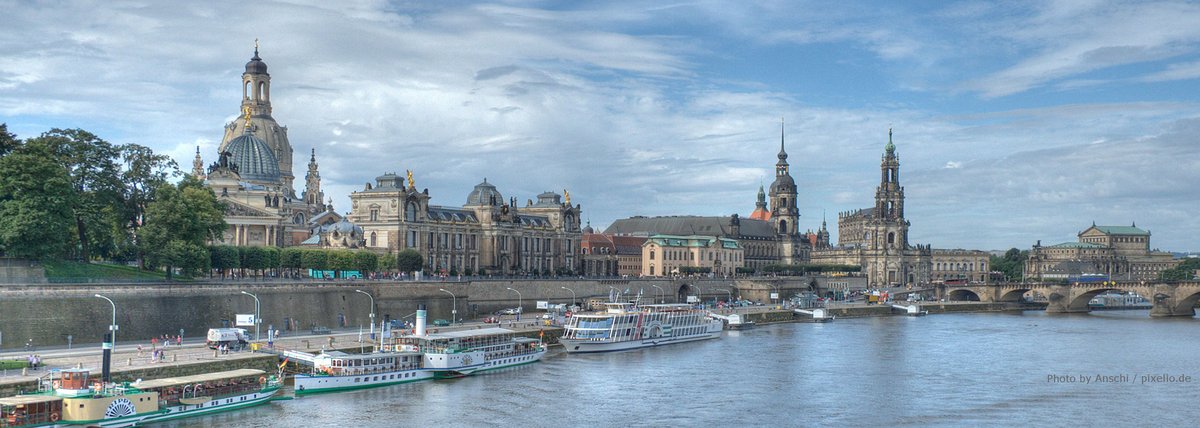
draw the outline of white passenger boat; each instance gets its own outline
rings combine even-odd
[[[687,304],[656,304],[639,306],[633,303],[606,303],[604,312],[577,314],[569,318],[560,341],[568,353],[608,352],[648,347],[721,337],[722,321],[709,318],[706,311],[697,309]]]
[[[337,351],[321,353],[312,359],[314,368],[311,374],[295,374],[295,393],[299,395],[374,387],[429,379],[460,377],[484,371],[538,362],[547,350],[540,340],[517,336],[518,332],[502,328],[492,328],[436,333],[428,333],[425,328],[425,311],[422,307],[417,314],[416,328],[413,334],[397,336],[383,346],[383,351],[364,354],[349,354]]]

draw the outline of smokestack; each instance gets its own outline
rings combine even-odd
[[[426,304],[419,304],[418,309],[416,312],[416,321],[414,335],[419,336],[426,336]]]
[[[112,338],[112,332],[104,334],[102,348],[102,381],[106,384],[111,381],[110,377],[111,355],[113,347]]]

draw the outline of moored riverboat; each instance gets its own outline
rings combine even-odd
[[[60,427],[81,426],[110,428],[135,426],[139,424],[169,420],[242,408],[264,403],[271,399],[281,386],[280,380],[260,370],[246,369],[128,383],[105,383],[91,379],[87,369],[68,369],[54,372],[40,383],[42,390],[32,394],[0,398],[0,428],[29,427]]]
[[[687,304],[665,304],[639,305],[632,303],[606,303],[604,312],[576,314],[569,319],[559,340],[568,353],[612,352],[708,339],[719,338],[724,324],[721,320],[709,318],[706,311],[694,308]]]
[[[461,377],[479,372],[532,363],[540,360],[547,350],[540,340],[517,336],[517,331],[501,328],[492,328],[436,333],[427,333],[425,311],[422,305],[417,314],[415,329],[412,334],[395,336],[383,344],[380,351],[363,354],[349,354],[337,351],[319,354],[311,359],[313,366],[312,374],[295,374],[295,393],[299,395],[343,390],[367,388],[429,379]]]

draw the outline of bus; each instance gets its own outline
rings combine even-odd
[[[330,270],[319,270],[309,269],[309,276],[314,279],[362,279],[363,275],[359,271],[355,270],[336,271]]]

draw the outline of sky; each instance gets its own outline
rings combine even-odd
[[[272,79],[273,117],[288,129],[300,193],[310,150],[316,149],[324,190],[341,213],[350,210],[349,196],[382,173],[412,170],[418,188],[428,188],[434,205],[461,206],[474,186],[485,179],[521,205],[541,192],[568,190],[594,228],[603,229],[616,219],[637,215],[750,215],[759,185],[771,185],[782,130],[799,196],[802,229],[816,229],[826,217],[836,242],[838,212],[873,206],[883,148],[891,128],[900,160],[911,242],[946,248],[997,250],[1071,241],[1089,225],[1133,225],[1152,231],[1152,248],[1200,252],[1200,4],[1193,2],[1044,1],[1012,2],[708,1],[343,1],[169,2],[148,1],[0,2],[0,120],[22,139],[56,128],[84,128],[115,144],[144,144],[189,168],[198,145],[207,165],[215,160],[224,125],[239,115],[241,75],[258,39]]]

